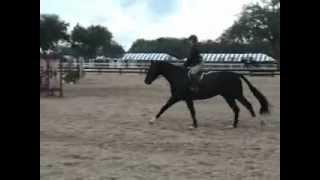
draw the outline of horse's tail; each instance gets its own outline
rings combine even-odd
[[[269,114],[270,112],[270,105],[268,101],[264,95],[256,88],[251,84],[245,76],[241,75],[239,76],[246,82],[249,87],[249,88],[254,95],[258,100],[261,106],[259,113],[262,114]]]

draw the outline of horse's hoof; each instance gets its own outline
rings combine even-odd
[[[262,127],[266,126],[266,124],[262,119],[260,122],[260,126]]]
[[[152,124],[150,125],[154,124],[155,120],[157,119],[155,118],[151,118],[153,119],[149,120],[149,124]]]
[[[229,125],[224,128],[226,129],[232,129],[236,128],[232,125]]]
[[[188,129],[190,130],[192,130],[196,129],[196,127],[192,125],[191,126],[190,125]]]

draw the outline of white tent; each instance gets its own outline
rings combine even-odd
[[[274,61],[276,60],[271,57],[261,53],[245,53],[241,54],[219,53],[201,54],[202,57],[205,62],[240,62],[245,59],[251,59],[252,61],[259,62],[276,62]]]
[[[203,61],[206,62],[219,62],[223,63],[232,62],[240,62],[245,59],[250,60],[257,62],[275,62],[275,59],[265,54],[259,53],[241,53],[236,54],[226,53],[204,53],[200,55],[203,57]],[[121,59],[121,60],[134,61],[179,61],[177,58],[164,53],[126,53]],[[185,61],[187,59],[185,58],[180,61]]]
[[[178,59],[165,53],[126,53],[121,59],[121,60],[136,61],[173,61]]]

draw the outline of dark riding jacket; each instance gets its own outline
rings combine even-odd
[[[190,67],[190,66],[192,67],[197,65],[201,63],[202,59],[201,54],[200,56],[200,52],[197,45],[193,45],[191,48],[189,55],[187,58],[187,60],[184,64],[185,67]]]

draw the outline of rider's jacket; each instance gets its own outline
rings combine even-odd
[[[194,66],[195,66],[201,63],[202,59],[202,58],[198,49],[198,46],[197,45],[193,45],[191,48],[189,55],[186,62],[184,64],[185,67]]]

